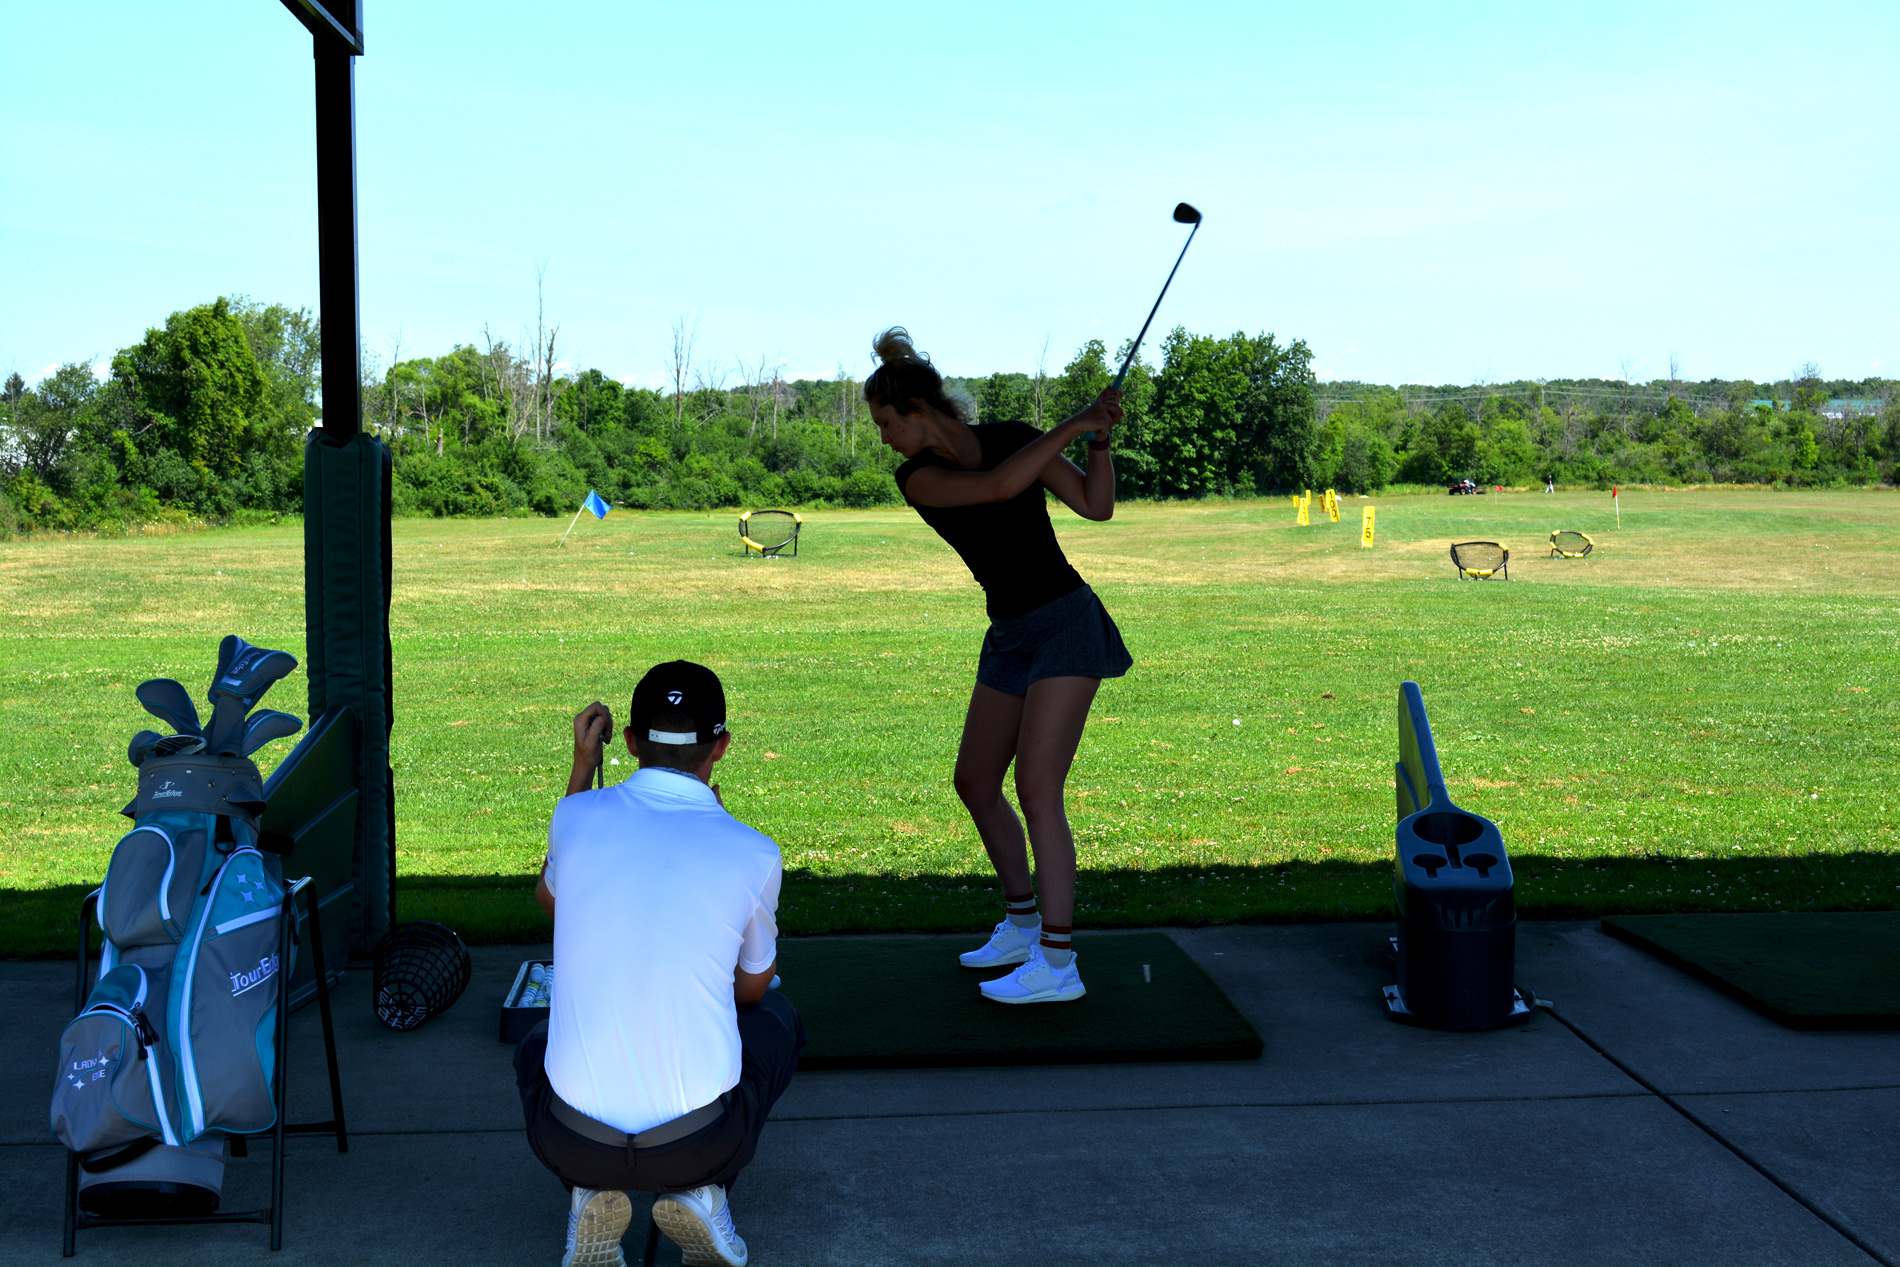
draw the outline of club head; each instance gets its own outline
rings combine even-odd
[[[1189,204],[1183,202],[1178,203],[1172,215],[1175,222],[1189,224],[1197,224],[1201,222],[1202,216],[1198,210]]]
[[[149,755],[163,757],[179,755],[191,755],[205,750],[205,741],[199,735],[180,735],[168,736],[158,741],[152,748]]]
[[[197,735],[201,732],[198,714],[188,692],[182,685],[172,679],[152,679],[141,684],[135,691],[135,695],[148,712],[170,725],[177,733]]]

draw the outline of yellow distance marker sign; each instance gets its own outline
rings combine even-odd
[[[1324,495],[1324,508],[1327,512],[1332,523],[1340,522],[1339,500],[1334,489],[1327,489]]]
[[[1310,496],[1302,496],[1298,501],[1296,522],[1298,526],[1309,526],[1309,508]]]
[[[1369,505],[1363,508],[1362,521],[1361,546],[1365,549],[1373,548],[1375,533],[1375,507]]]

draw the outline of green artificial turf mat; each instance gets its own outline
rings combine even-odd
[[[1900,1029],[1900,911],[1837,913],[1639,915],[1604,918],[1604,930],[1688,971],[1793,1029]]]
[[[1004,973],[961,968],[955,955],[980,943],[974,936],[883,936],[782,939],[778,945],[783,994],[800,1009],[810,1038],[799,1065],[804,1069],[898,1068],[1242,1059],[1259,1057],[1263,1040],[1206,973],[1166,933],[1088,933],[1075,938],[1078,965],[1088,993],[1075,1002],[1011,1006],[982,999],[977,983]]]

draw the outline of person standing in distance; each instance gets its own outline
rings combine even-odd
[[[1071,945],[1077,858],[1063,800],[1066,782],[1100,679],[1124,675],[1133,663],[1112,617],[1060,550],[1045,503],[1045,488],[1084,518],[1106,522],[1113,514],[1116,487],[1108,437],[1123,415],[1118,390],[1106,390],[1093,404],[1044,433],[1021,421],[970,423],[967,405],[944,394],[942,376],[899,326],[879,334],[873,346],[880,362],[862,389],[883,443],[905,456],[894,477],[905,500],[959,554],[985,592],[990,628],[984,638],[953,777],[1002,884],[1006,914],[985,946],[958,957],[966,968],[1016,967],[1009,975],[979,984],[985,998],[1012,1004],[1071,1001],[1086,994]],[[1062,455],[1067,445],[1091,431],[1086,472]],[[1020,819],[1003,792],[1003,778],[1013,764]]]
[[[652,1219],[682,1248],[684,1263],[745,1267],[749,1252],[733,1225],[726,1191],[755,1152],[766,1115],[788,1086],[806,1037],[801,1018],[773,983],[782,861],[775,842],[729,815],[708,778],[730,744],[723,687],[711,670],[682,660],[651,668],[634,690],[625,740],[640,768],[613,788],[589,789],[613,729],[608,709],[596,701],[574,718],[574,761],[565,797],[555,807],[537,898],[554,922],[555,976],[549,1015],[517,1047],[515,1066],[530,1146],[539,1160],[572,1190],[563,1267],[625,1267],[620,1242],[633,1213],[627,1191],[655,1192]]]

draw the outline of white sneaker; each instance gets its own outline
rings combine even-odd
[[[748,1260],[747,1246],[734,1229],[724,1187],[708,1185],[685,1192],[659,1196],[652,1207],[652,1218],[661,1230],[682,1249],[682,1262],[688,1267],[744,1267]]]
[[[1031,948],[1039,943],[1041,928],[1040,921],[1026,929],[1019,927],[1007,919],[996,925],[991,938],[982,948],[958,955],[960,964],[967,968],[985,969],[1022,963],[1029,958]]]
[[[1056,969],[1048,963],[1038,942],[1031,947],[1027,960],[1008,976],[980,983],[979,988],[984,997],[1002,1003],[1015,1004],[1080,1000],[1086,993],[1073,956],[1068,967]]]
[[[566,1248],[560,1267],[626,1267],[620,1243],[630,1223],[633,1206],[624,1191],[598,1190],[576,1187],[573,1191],[568,1219]]]

